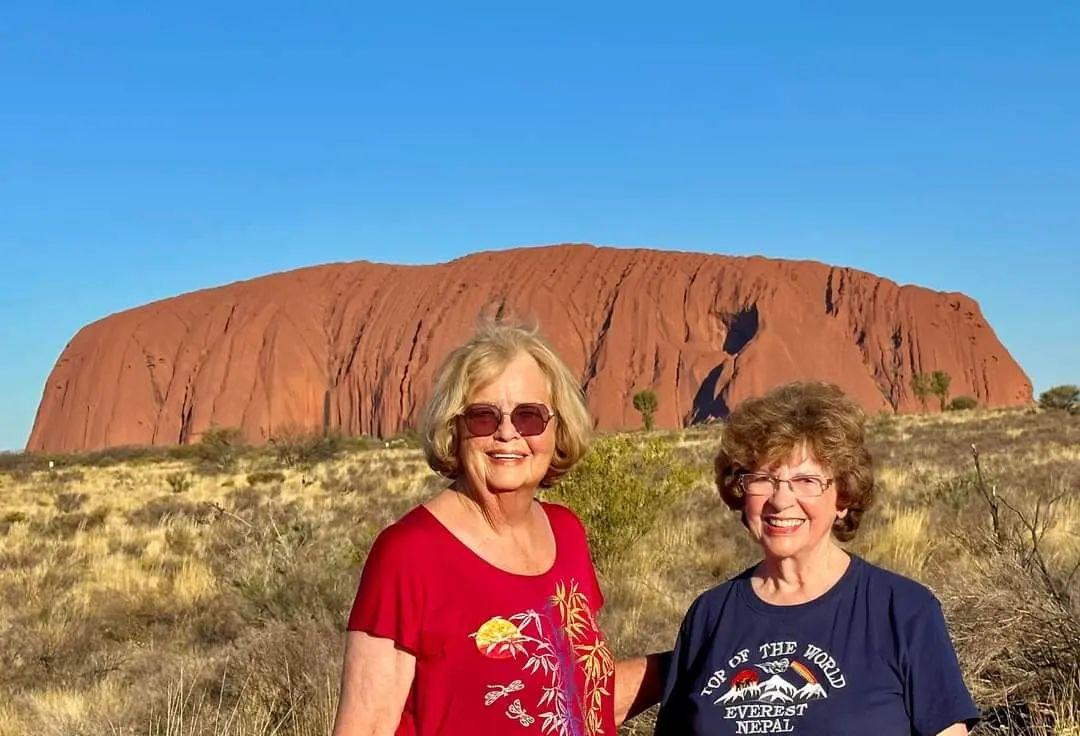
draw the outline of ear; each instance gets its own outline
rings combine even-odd
[[[848,512],[848,508],[838,509],[836,516],[837,519],[841,519],[845,518]]]

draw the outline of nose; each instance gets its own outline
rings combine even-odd
[[[511,441],[518,437],[518,431],[512,424],[510,412],[504,412],[494,435],[495,439],[501,441]]]
[[[768,498],[768,504],[777,510],[783,510],[793,505],[796,501],[796,496],[792,487],[789,481],[785,479],[778,479],[778,483],[774,487],[773,493]]]

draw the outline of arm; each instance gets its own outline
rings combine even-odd
[[[615,662],[614,697],[615,721],[618,726],[660,701],[663,688],[663,677],[672,653],[671,651]]]
[[[902,624],[897,629],[900,642],[900,673],[903,681],[905,705],[911,718],[912,732],[942,736],[964,736],[981,715],[965,684],[954,647],[948,633],[940,603],[929,591],[911,582],[906,591],[913,608],[907,612],[900,606]]]
[[[415,656],[395,647],[394,640],[374,637],[360,631],[349,631],[347,635],[340,696],[333,736],[392,736],[396,731],[415,674]]]
[[[968,730],[964,723],[955,723],[939,733],[938,736],[967,736]]]

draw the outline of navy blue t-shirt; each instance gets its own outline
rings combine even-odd
[[[656,729],[657,736],[764,734],[909,736],[913,734],[936,734],[957,722],[974,723],[979,713],[965,687],[938,600],[922,585],[853,557],[843,576],[827,593],[803,605],[779,606],[763,602],[751,588],[752,569],[704,593],[692,604],[681,626],[668,674]]]

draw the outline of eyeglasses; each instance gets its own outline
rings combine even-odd
[[[755,496],[768,496],[778,491],[781,483],[787,483],[792,492],[799,498],[809,498],[821,496],[831,485],[834,479],[811,475],[797,475],[787,479],[782,479],[763,473],[744,473],[738,477],[738,485],[746,495]]]
[[[554,414],[542,403],[523,403],[515,406],[509,414],[512,425],[522,437],[536,436],[543,433]],[[462,413],[466,429],[472,436],[486,436],[493,435],[501,424],[505,413],[499,407],[492,404],[477,403],[467,406]]]

